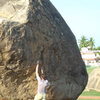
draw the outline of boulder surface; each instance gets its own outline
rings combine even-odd
[[[48,79],[50,83],[50,85],[47,90],[47,100],[76,100],[80,94],[84,89],[87,83],[87,74],[86,70],[85,65],[81,57],[81,55],[77,45],[75,37],[70,29],[56,9],[51,3],[49,0],[0,0],[0,98],[8,100],[33,100],[36,93],[37,87],[37,82],[35,76],[35,72],[36,62],[38,59],[42,59],[44,72]]]

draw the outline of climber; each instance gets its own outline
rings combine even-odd
[[[41,65],[39,61],[37,61],[36,70],[36,76],[38,83],[38,88],[37,93],[34,99],[35,100],[46,100],[46,88],[48,85],[48,80],[46,80],[46,78],[44,74],[43,69],[39,67],[44,67],[42,66]]]

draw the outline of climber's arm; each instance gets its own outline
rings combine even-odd
[[[36,70],[36,77],[38,81],[40,79],[39,74],[39,61],[37,61]]]

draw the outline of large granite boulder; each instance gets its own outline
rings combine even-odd
[[[36,61],[41,58],[44,64],[43,66],[45,74],[50,83],[50,85],[47,90],[47,100],[76,100],[80,94],[84,89],[87,83],[87,74],[86,70],[85,65],[81,57],[76,41],[75,37],[70,29],[61,16],[49,0],[0,0],[0,98],[8,100],[33,100],[36,93],[37,87],[37,82],[35,77],[35,73]]]

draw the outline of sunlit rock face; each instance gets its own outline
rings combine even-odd
[[[0,0],[0,16],[3,20],[4,19],[14,22],[21,22],[22,23],[26,21],[27,17],[28,13],[27,15],[29,6],[29,0]]]
[[[47,90],[47,100],[76,100],[80,94],[84,89],[87,83],[87,73],[85,67],[85,65],[81,57],[76,41],[75,37],[70,29],[61,16],[55,8],[50,2],[49,0],[0,0],[0,98],[8,100],[33,100],[36,93],[37,87],[37,82],[35,76],[35,72],[36,62],[38,59],[42,59],[43,63],[44,72],[48,79],[50,83],[50,85]]]
[[[89,74],[89,78],[88,83],[86,89],[86,90],[90,91],[88,90],[93,90],[100,91],[100,68],[96,68]]]

